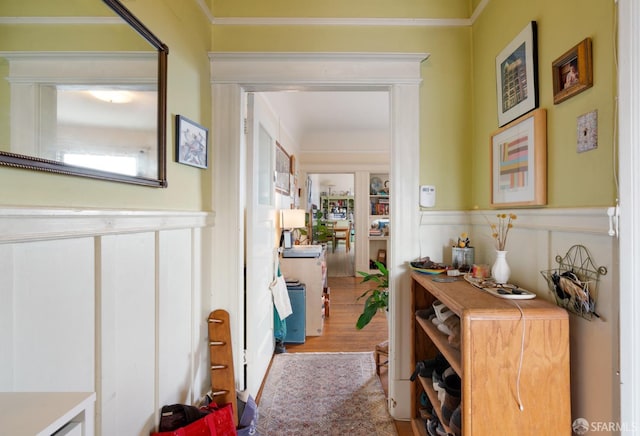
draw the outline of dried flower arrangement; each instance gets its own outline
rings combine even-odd
[[[513,226],[513,221],[517,219],[517,215],[511,213],[507,214],[503,213],[501,214],[497,214],[498,222],[497,224],[493,223],[490,223],[490,227],[492,232],[492,237],[495,241],[496,245],[496,249],[499,251],[504,251],[506,246],[507,238],[509,231]]]

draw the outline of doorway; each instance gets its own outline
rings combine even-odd
[[[390,412],[395,419],[407,419],[410,415],[409,355],[405,352],[396,353],[395,346],[403,344],[403,339],[409,336],[410,327],[406,315],[410,310],[410,299],[406,293],[393,291],[409,288],[408,262],[420,253],[415,237],[418,227],[418,214],[405,213],[416,208],[418,201],[419,163],[415,158],[419,153],[419,106],[420,64],[428,55],[416,54],[290,53],[222,53],[211,55],[214,138],[217,158],[213,165],[214,179],[213,206],[216,211],[216,223],[212,237],[216,245],[230,241],[227,251],[218,250],[213,254],[212,274],[216,279],[216,286],[229,290],[215,302],[241,318],[244,311],[242,294],[244,287],[244,220],[246,180],[243,163],[246,147],[243,131],[243,102],[246,91],[271,91],[293,89],[386,90],[389,94],[391,120],[389,176],[394,180],[394,195],[390,202],[391,215],[390,220],[404,232],[397,232],[391,240],[388,264],[390,271],[390,341],[389,382]],[[233,348],[243,350],[244,320],[234,319],[232,328]],[[356,168],[356,195],[359,189],[367,193],[370,181],[357,175],[364,168]],[[242,353],[234,353],[238,369],[243,367]]]
[[[312,182],[312,187],[307,198],[311,200],[311,204],[307,205],[307,210],[311,211],[316,220],[316,224],[324,225],[330,233],[327,239],[327,271],[328,277],[351,277],[355,275],[356,240],[360,235],[356,234],[355,209],[356,199],[354,195],[355,189],[355,177],[353,173],[310,173],[306,175]]]

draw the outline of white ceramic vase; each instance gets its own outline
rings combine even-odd
[[[507,262],[506,257],[507,251],[496,250],[496,259],[492,267],[491,272],[493,278],[495,279],[496,283],[503,284],[507,283],[510,276],[510,268]]]

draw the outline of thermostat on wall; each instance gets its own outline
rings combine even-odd
[[[431,185],[420,185],[420,198],[419,202],[421,207],[435,207],[436,190],[435,186]]]

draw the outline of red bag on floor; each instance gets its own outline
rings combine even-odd
[[[231,403],[220,406],[215,403],[212,403],[205,407],[212,412],[206,417],[213,417],[213,424],[215,428],[215,436],[237,436],[237,432],[233,414],[233,408]]]
[[[232,405],[230,403],[223,406],[218,406],[215,404],[210,404],[209,406],[199,409],[207,415],[199,419],[179,428],[167,431],[153,432],[150,436],[236,436],[237,434],[233,417]]]

